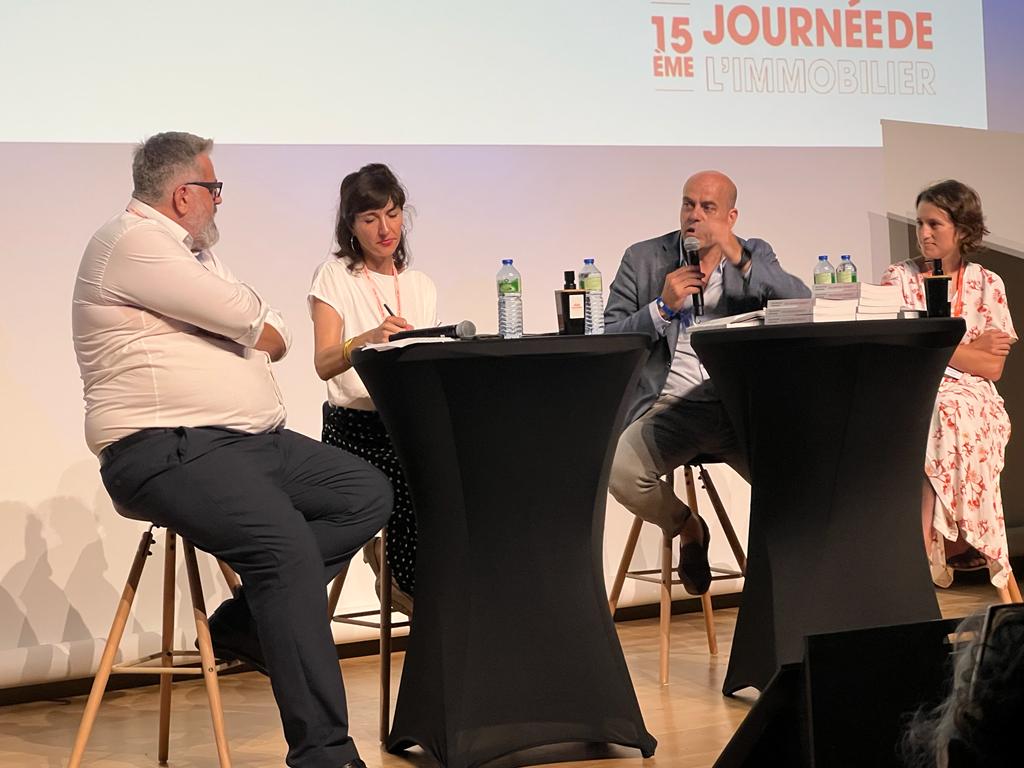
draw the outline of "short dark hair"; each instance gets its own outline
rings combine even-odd
[[[134,188],[133,197],[147,203],[157,203],[166,193],[166,186],[180,171],[195,165],[196,158],[211,151],[213,144],[213,140],[182,132],[164,132],[152,136],[137,146],[134,152],[132,168]]]
[[[364,166],[357,171],[349,174],[343,179],[340,186],[338,211],[335,234],[337,245],[336,256],[347,258],[350,270],[361,264],[365,258],[361,248],[351,229],[356,216],[367,211],[382,209],[391,204],[404,211],[406,203],[406,191],[397,177],[386,164],[373,163]],[[393,259],[397,270],[404,269],[411,259],[404,226]]]
[[[915,204],[915,208],[923,202],[930,203],[946,212],[961,238],[960,243],[961,257],[980,250],[983,238],[990,233],[985,225],[980,196],[973,188],[957,180],[949,179],[938,182],[927,187],[918,194]]]

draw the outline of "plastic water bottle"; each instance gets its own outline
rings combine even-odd
[[[584,267],[579,271],[580,287],[586,291],[585,298],[584,328],[587,335],[604,334],[603,299],[603,291],[602,276],[595,264],[593,259],[584,259]]]
[[[828,256],[823,254],[818,257],[818,262],[813,271],[813,281],[815,285],[826,284],[832,284],[836,282],[836,271],[829,261]]]
[[[501,337],[506,339],[523,337],[522,287],[521,274],[514,268],[512,259],[503,259],[501,268],[496,276],[498,296],[498,330]]]
[[[854,283],[858,282],[857,277],[857,269],[855,265],[852,261],[849,254],[842,255],[840,264],[836,270],[836,282],[841,283]]]

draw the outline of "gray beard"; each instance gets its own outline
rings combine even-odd
[[[219,240],[219,231],[214,220],[211,218],[207,225],[198,233],[193,238],[192,248],[196,250],[204,250],[212,248]]]

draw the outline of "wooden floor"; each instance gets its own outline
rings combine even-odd
[[[756,694],[752,690],[729,700],[720,691],[727,664],[736,609],[716,610],[720,651],[718,658],[708,656],[700,613],[674,617],[670,686],[658,685],[658,652],[656,619],[619,623],[619,634],[647,726],[659,741],[656,757],[644,762],[636,751],[620,748],[547,748],[490,764],[495,768],[510,768],[527,762],[543,765],[570,764],[575,768],[698,768],[711,765],[744,717]],[[84,696],[73,700],[40,702],[0,708],[0,768],[54,768],[65,765],[84,705]],[[84,765],[94,768],[136,768],[155,765],[157,696],[154,687],[108,693],[91,738]],[[226,676],[221,683],[234,767],[239,768],[283,767],[284,743],[268,681],[255,672]],[[416,751],[400,757],[384,753],[376,743],[377,661],[375,657],[343,661],[353,735],[369,767],[428,768],[436,763]],[[175,685],[169,765],[175,768],[217,768],[204,687],[198,681]],[[994,599],[992,587],[980,584],[939,591],[940,604],[946,617],[964,616]],[[403,654],[395,654],[396,681]]]

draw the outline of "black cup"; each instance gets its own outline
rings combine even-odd
[[[949,291],[951,276],[947,275],[938,275],[924,278],[926,304],[928,317],[951,317],[951,308],[949,298]]]

